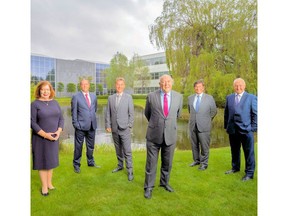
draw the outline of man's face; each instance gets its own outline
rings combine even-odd
[[[244,82],[241,80],[237,80],[233,83],[235,84],[233,85],[235,93],[240,94],[244,91],[246,86]]]
[[[124,91],[125,87],[125,82],[122,80],[117,80],[115,84],[117,94],[118,93],[122,93]]]
[[[169,76],[163,76],[160,81],[159,83],[160,87],[161,88],[163,92],[167,93],[171,91],[173,83],[173,81],[171,77]]]
[[[194,90],[196,94],[202,94],[200,93],[204,92],[205,87],[204,87],[203,83],[198,83],[194,86]]]
[[[89,92],[90,84],[88,80],[82,80],[80,84],[80,87],[83,92],[88,93]]]

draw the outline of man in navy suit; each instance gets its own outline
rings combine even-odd
[[[80,165],[82,154],[82,150],[84,139],[85,137],[86,143],[86,150],[87,162],[88,166],[93,167],[100,168],[95,163],[93,155],[95,140],[95,133],[97,126],[96,118],[97,104],[97,99],[95,94],[89,94],[90,82],[86,79],[82,79],[80,83],[81,90],[72,97],[71,103],[72,123],[75,130],[74,141],[74,156],[73,160],[74,172],[80,173],[80,169],[81,163]]]
[[[254,135],[253,133],[257,131],[257,97],[244,91],[246,86],[244,79],[238,78],[234,80],[233,85],[235,93],[228,95],[226,99],[226,103],[224,113],[224,127],[229,135],[229,139],[230,143],[232,159],[232,169],[225,172],[225,174],[229,174],[234,173],[240,171],[241,143],[244,152],[245,160],[245,175],[242,179],[242,181],[245,181],[253,179],[255,168],[254,140]]]

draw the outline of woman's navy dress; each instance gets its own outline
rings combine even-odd
[[[60,126],[63,130],[64,124],[64,120],[62,112],[60,107],[57,101],[53,100],[49,101],[44,101],[36,100],[31,103],[31,117],[32,139],[32,146],[33,168],[35,170],[47,170],[55,168],[59,165],[59,139],[56,141],[51,141],[42,137],[37,134],[41,129],[47,132],[56,132]]]

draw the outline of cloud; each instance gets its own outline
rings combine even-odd
[[[149,31],[148,26],[152,24],[157,17],[161,15],[163,2],[159,0],[108,0],[102,1],[86,0],[82,1],[74,0],[31,0],[31,52],[42,54],[58,58],[71,59],[81,59],[95,61],[103,61],[108,63],[117,51],[122,53],[130,59],[135,52],[140,55],[144,55],[159,52],[149,41]]]

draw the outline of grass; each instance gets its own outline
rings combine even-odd
[[[176,150],[174,155],[173,166],[171,174],[170,184],[176,192],[170,193],[159,187],[159,163],[154,189],[150,200],[145,199],[143,187],[144,182],[146,151],[133,151],[134,174],[136,178],[131,183],[127,179],[126,171],[115,173],[111,172],[117,164],[115,152],[114,148],[110,146],[97,146],[94,153],[95,159],[97,164],[101,165],[100,169],[91,168],[86,165],[86,160],[85,151],[83,151],[81,174],[74,173],[72,164],[73,154],[73,147],[69,146],[63,147],[60,153],[60,166],[55,169],[53,178],[54,186],[58,189],[51,191],[48,197],[41,196],[40,191],[40,182],[37,170],[31,172],[31,215],[84,216],[93,215],[101,216],[104,215],[115,215],[119,216],[126,215],[179,215],[184,216],[189,215],[216,215],[226,216],[235,215],[239,216],[244,215],[257,215],[257,168],[254,176],[254,180],[242,183],[241,179],[244,174],[244,158],[242,152],[242,158],[241,171],[237,173],[225,176],[224,172],[231,168],[231,156],[229,147],[219,148],[210,150],[209,168],[205,171],[200,171],[195,167],[188,167],[192,160],[192,154],[190,150],[184,151]]]

